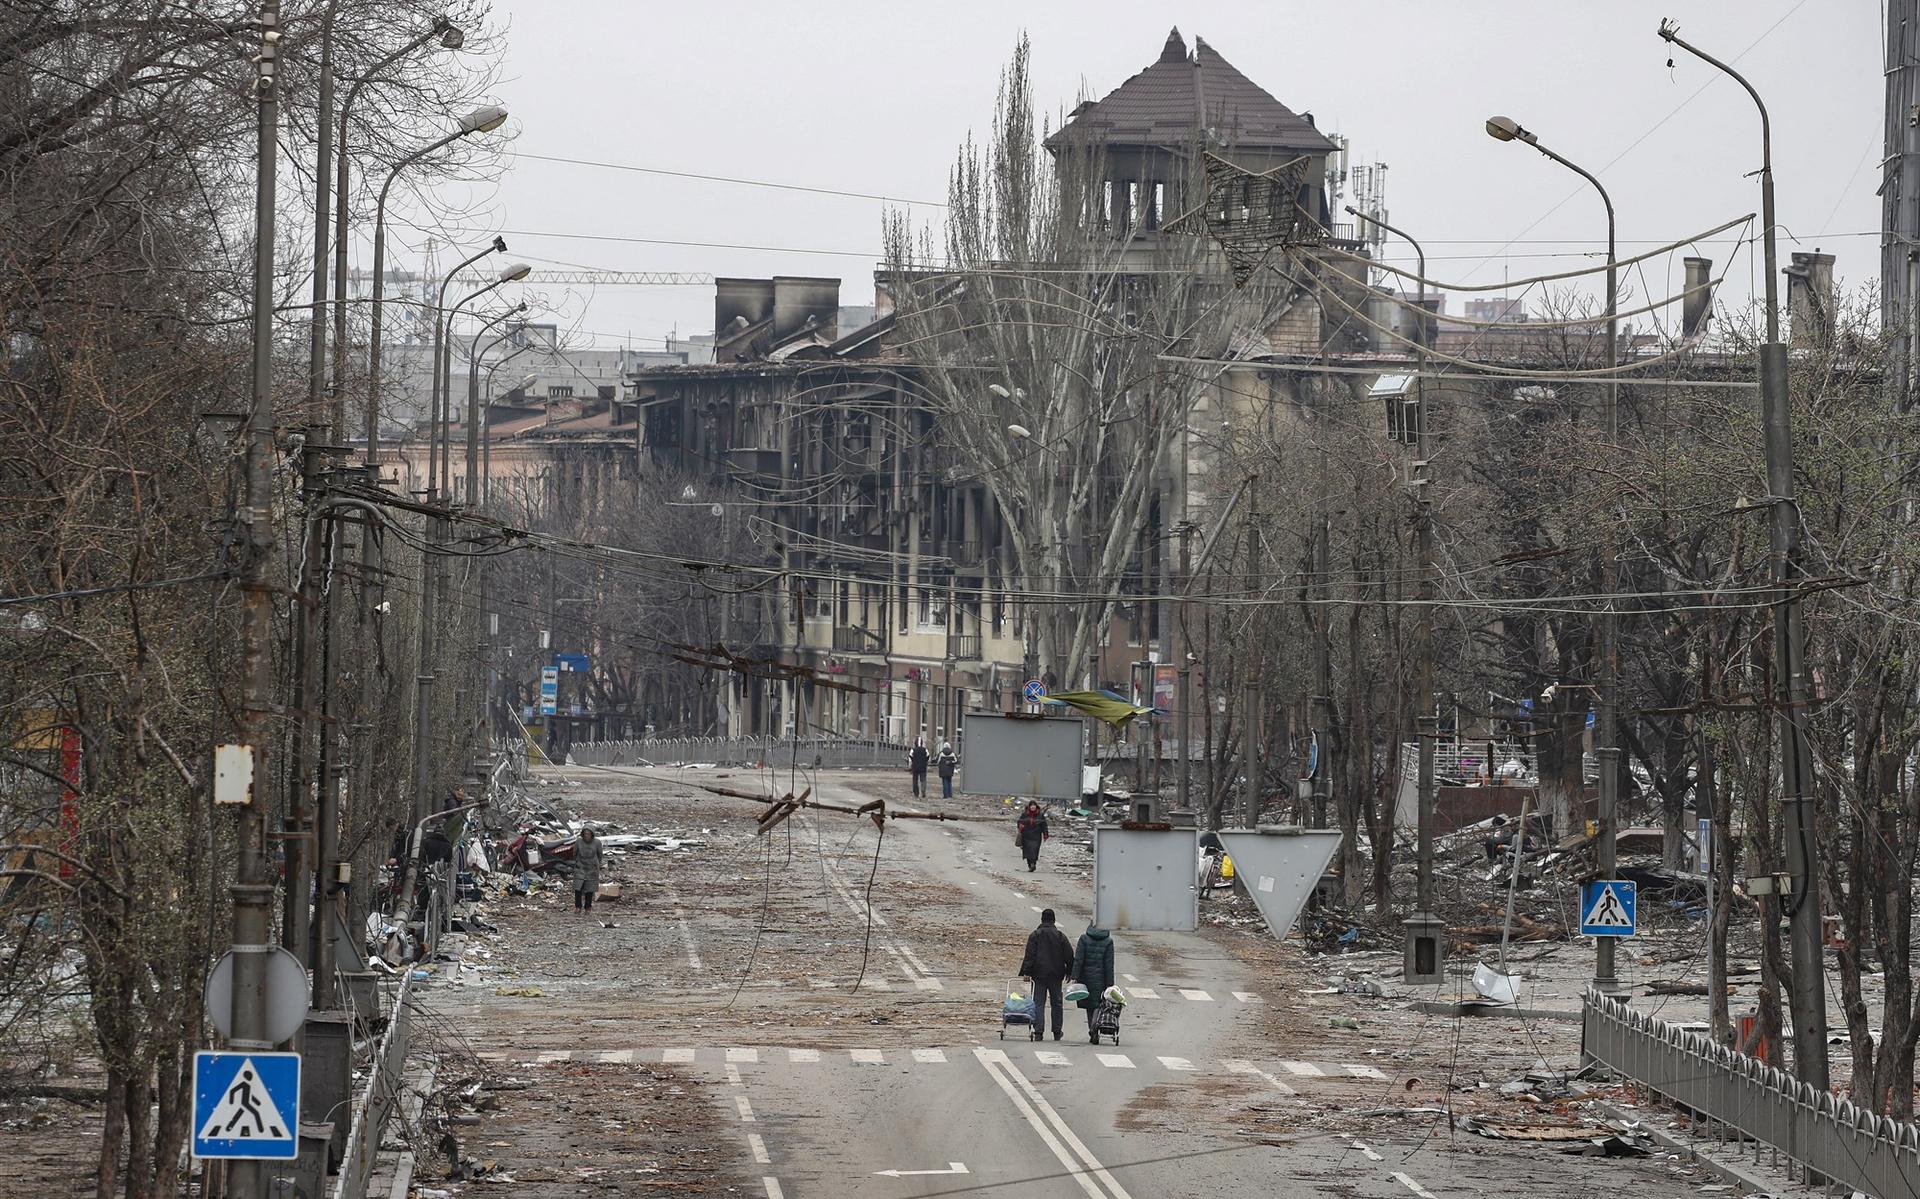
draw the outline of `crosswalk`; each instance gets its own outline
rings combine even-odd
[[[763,978],[740,983],[717,981],[692,990],[731,994],[739,989],[775,991],[780,990],[853,991],[858,983],[858,991],[896,992],[905,989],[944,992],[941,999],[953,994],[998,996],[1004,993],[1007,980],[952,980],[919,973],[889,977],[874,971],[863,978],[842,977]],[[1267,1002],[1259,992],[1237,990],[1216,992],[1201,988],[1145,984],[1128,980],[1119,985],[1127,1000],[1254,1005]]]
[[[837,1049],[742,1046],[698,1047],[680,1046],[656,1048],[568,1049],[480,1052],[482,1061],[550,1065],[559,1063],[713,1065],[735,1068],[754,1065],[951,1066],[971,1055],[978,1046],[960,1049],[932,1047],[900,1048],[861,1047]],[[1295,1091],[1281,1076],[1300,1084],[1314,1079],[1323,1082],[1391,1082],[1389,1074],[1369,1063],[1279,1059],[1262,1065],[1236,1057],[1205,1064],[1183,1056],[1135,1054],[1120,1050],[1103,1051],[1081,1046],[1073,1050],[1035,1048],[1023,1042],[985,1051],[1008,1060],[1057,1070],[1160,1070],[1173,1073],[1220,1072],[1260,1077],[1287,1094]]]

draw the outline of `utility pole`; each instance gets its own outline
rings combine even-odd
[[[1191,812],[1190,793],[1191,787],[1190,740],[1191,726],[1190,713],[1192,655],[1189,649],[1186,625],[1192,569],[1191,546],[1193,527],[1191,521],[1183,518],[1179,526],[1179,588],[1175,619],[1177,635],[1177,688],[1179,767],[1177,787],[1178,809],[1184,812]]]
[[[1253,629],[1247,640],[1247,652],[1243,659],[1244,761],[1246,784],[1242,799],[1240,828],[1255,829],[1259,818],[1263,785],[1263,773],[1259,679],[1261,664],[1258,651],[1260,633]],[[1243,589],[1252,592],[1259,574],[1257,496],[1250,486],[1244,527],[1247,553],[1247,577]]]
[[[1433,873],[1433,830],[1435,799],[1435,745],[1438,734],[1438,717],[1435,707],[1432,627],[1434,600],[1432,519],[1430,485],[1429,415],[1425,387],[1428,367],[1426,305],[1426,262],[1423,246],[1400,229],[1350,206],[1345,211],[1407,241],[1416,251],[1419,296],[1412,342],[1415,360],[1413,424],[1406,435],[1410,453],[1409,485],[1414,501],[1414,533],[1418,604],[1415,631],[1416,677],[1415,729],[1417,738],[1417,841],[1415,910],[1404,922],[1403,982],[1435,985],[1442,980],[1440,938],[1445,926],[1434,912]]]
[[[1776,592],[1772,607],[1776,667],[1774,696],[1783,788],[1782,803],[1791,879],[1792,1018],[1795,1068],[1798,1079],[1824,1092],[1829,1086],[1822,908],[1811,750],[1804,728],[1811,696],[1806,667],[1806,637],[1796,590],[1800,514],[1795,497],[1787,348],[1780,338],[1775,206],[1768,112],[1756,89],[1729,66],[1680,39],[1671,23],[1661,22],[1660,36],[1736,79],[1755,102],[1761,121],[1762,145],[1761,186],[1767,340],[1760,351],[1763,434],[1770,500],[1770,568]],[[1889,0],[1887,54],[1913,87],[1916,6],[1914,0]],[[1909,248],[1897,231],[1914,227],[1920,185],[1899,195],[1906,211],[1888,236]],[[1902,184],[1915,181],[1912,153],[1903,154]],[[1890,143],[1895,119],[1905,125],[1913,109],[1903,106],[1898,113],[1888,112]],[[1902,134],[1902,147],[1912,146],[1915,133],[1909,129]],[[1895,74],[1888,74],[1889,103],[1895,98]],[[1901,319],[1911,321],[1911,290]],[[1908,340],[1906,370],[1911,370],[1913,343]],[[1897,274],[1905,280],[1910,265]]]
[[[1327,582],[1330,572],[1330,517],[1324,509],[1317,516],[1313,534],[1311,595],[1318,601],[1314,606],[1313,627],[1314,691],[1311,707],[1312,766],[1307,775],[1312,797],[1314,827],[1327,828],[1327,801],[1331,785],[1326,753],[1330,738],[1332,703],[1332,687],[1329,637],[1330,615]],[[1326,778],[1314,778],[1320,773]]]
[[[1920,292],[1920,262],[1920,122],[1914,115],[1920,108],[1920,0],[1886,0],[1885,79],[1883,183],[1881,189],[1883,212],[1881,285],[1883,326],[1891,352],[1887,383],[1900,411],[1911,406],[1920,376],[1916,347],[1920,345],[1920,312],[1916,312],[1916,294]],[[1773,285],[1775,277],[1770,267],[1767,283]]]
[[[262,0],[259,22],[261,37],[255,88],[258,103],[251,408],[245,425],[244,508],[240,514],[245,546],[239,585],[242,595],[243,698],[238,717],[238,736],[252,757],[253,784],[239,822],[237,878],[231,892],[233,973],[230,1049],[271,1050],[265,1026],[266,955],[272,953],[271,924],[274,889],[266,847],[266,715],[272,704],[271,658],[273,595],[267,571],[277,549],[272,510],[272,465],[275,458],[273,384],[273,277],[276,193],[278,44],[281,37],[278,0]],[[266,1199],[265,1163],[248,1160],[231,1162],[227,1183],[231,1199]]]

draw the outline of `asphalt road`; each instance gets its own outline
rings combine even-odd
[[[1131,995],[1119,1045],[1088,1045],[1081,1012],[1069,1006],[1067,1039],[1034,1044],[1020,1032],[999,1040],[998,1003],[1040,907],[1053,907],[1069,937],[1083,929],[1090,911],[1085,849],[1053,843],[1029,876],[1011,841],[1011,823],[889,822],[869,930],[864,896],[872,848],[831,851],[847,834],[848,817],[793,820],[794,862],[782,874],[769,865],[758,894],[752,861],[763,840],[726,853],[706,882],[660,882],[645,905],[622,903],[613,931],[556,914],[540,926],[571,942],[634,938],[521,968],[545,993],[522,1008],[479,991],[447,994],[477,1038],[491,1025],[497,1060],[645,1066],[691,1081],[717,1138],[732,1138],[737,1170],[773,1199],[1017,1194],[1105,1199],[1253,1194],[1366,1197],[1521,1195],[1652,1197],[1694,1195],[1705,1178],[1670,1161],[1566,1157],[1553,1148],[1466,1136],[1433,1111],[1447,1090],[1431,1066],[1449,1048],[1331,1032],[1325,1015],[1296,1012],[1298,992],[1318,979],[1293,976],[1218,933],[1116,933],[1121,984]],[[879,792],[899,802],[897,780],[844,775],[816,782],[816,796],[856,804]],[[622,819],[621,778],[568,773],[589,780],[578,804],[587,814]],[[638,899],[657,865],[643,857],[624,866]],[[752,804],[701,818],[752,829]],[[847,975],[864,957],[867,977],[856,991]]]

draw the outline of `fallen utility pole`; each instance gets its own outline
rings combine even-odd
[[[241,1050],[272,1050],[275,1045],[266,1039],[266,967],[272,944],[273,885],[266,845],[266,716],[272,705],[271,660],[273,597],[267,571],[277,552],[272,506],[272,469],[274,460],[273,339],[276,164],[278,149],[277,69],[280,32],[278,0],[263,0],[258,25],[261,38],[254,85],[258,105],[251,406],[242,430],[244,445],[241,572],[243,693],[236,732],[251,761],[251,783],[244,796],[239,820],[237,879],[231,891],[233,978],[228,1047]],[[230,1163],[226,1191],[232,1199],[266,1199],[265,1162],[238,1159]]]

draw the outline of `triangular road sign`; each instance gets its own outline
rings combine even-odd
[[[270,1140],[290,1139],[294,1134],[287,1120],[281,1115],[251,1058],[242,1061],[223,1097],[218,1101],[198,1134],[201,1139]]]
[[[1220,830],[1220,837],[1235,866],[1236,877],[1246,889],[1276,939],[1285,938],[1342,841],[1339,831],[1265,826],[1258,830]]]

